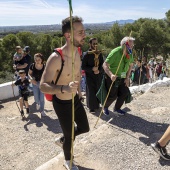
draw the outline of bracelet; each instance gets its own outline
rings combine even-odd
[[[63,84],[61,87],[61,93],[65,93],[63,91]]]

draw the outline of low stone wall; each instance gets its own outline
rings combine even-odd
[[[11,82],[6,82],[8,83],[0,84],[0,100],[2,100],[9,99],[14,97],[14,95],[17,96],[19,95],[18,87],[16,86],[13,87],[13,90],[11,84],[13,83]],[[13,95],[13,91],[14,89],[14,93]]]

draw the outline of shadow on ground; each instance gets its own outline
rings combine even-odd
[[[94,170],[96,169],[87,168],[79,166],[78,165],[79,170]]]
[[[47,126],[47,130],[52,132],[56,134],[62,132],[59,121],[57,120],[59,119],[54,119],[48,116],[48,111],[49,112],[54,111],[52,110],[45,110],[47,114],[46,114],[47,116],[41,116],[41,115],[36,109],[36,104],[35,102],[30,106],[31,110],[30,108],[30,114],[26,114],[25,119],[24,117],[24,121],[28,122],[24,125],[24,129],[27,131],[29,131],[28,125],[29,126],[30,124],[34,124],[38,127],[42,127],[43,125],[43,124]],[[35,113],[37,114],[34,114]]]
[[[170,124],[164,123],[151,122],[140,117],[135,115],[136,114],[132,112],[130,113],[126,113],[126,115],[124,116],[118,116],[113,113],[114,112],[109,111],[110,113],[110,115],[109,116],[105,116],[102,112],[101,119],[105,121],[109,121],[112,117],[113,119],[109,122],[111,125],[115,125],[112,127],[115,128],[127,134],[128,134],[124,129],[127,129],[132,131],[133,132],[141,133],[142,134],[146,136],[147,137],[140,137],[139,140],[147,145],[150,145],[151,142],[155,142],[155,138],[151,135],[155,133],[163,132],[166,130],[169,125]],[[96,114],[94,115],[98,117],[101,111],[101,107],[96,113]],[[131,111],[130,109],[126,107],[126,108],[122,109],[127,112]],[[129,134],[130,135],[136,138],[133,134]],[[118,128],[114,127],[117,126]]]
[[[26,120],[27,122],[24,126],[25,131],[29,131],[28,125],[29,126],[30,124],[34,124],[38,127],[39,127],[43,126],[43,124],[47,126],[47,130],[52,132],[56,134],[60,133],[62,132],[60,126],[58,119],[53,119],[48,116],[42,117],[40,118],[38,115],[31,113],[25,118],[25,122]]]

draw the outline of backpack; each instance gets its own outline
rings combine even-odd
[[[52,83],[56,85],[59,79],[62,72],[65,60],[64,59],[62,55],[62,51],[61,48],[57,48],[53,50],[53,52],[58,53],[60,54],[62,62],[61,64],[61,68],[55,81],[54,83],[52,80]],[[51,94],[44,94],[47,101],[52,101],[53,99],[53,95]],[[78,51],[81,57],[82,53],[81,48],[79,47],[78,46]]]
[[[56,53],[59,53],[61,57],[62,63],[61,64],[61,68],[55,81],[55,82],[52,81],[53,84],[57,84],[57,83],[59,79],[63,69],[64,63],[65,62],[63,56],[62,57],[62,52],[61,48],[57,48],[53,51]],[[53,97],[53,95],[51,94],[44,94],[47,101],[52,101]]]

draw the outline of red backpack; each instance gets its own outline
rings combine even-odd
[[[55,54],[56,53],[59,53],[61,57],[62,63],[61,64],[61,68],[59,72],[55,82],[52,81],[52,83],[56,85],[59,79],[62,72],[65,60],[64,59],[62,53],[62,49],[61,48],[58,48],[54,49]],[[44,94],[47,101],[52,101],[53,97],[53,94]],[[79,47],[78,46],[78,51],[81,57],[82,53],[81,48]]]
[[[59,53],[61,57],[62,63],[61,64],[61,68],[59,72],[55,82],[52,81],[53,84],[57,84],[58,81],[62,72],[64,64],[64,58],[63,57],[61,48],[57,48],[53,51],[56,53]],[[53,95],[51,94],[44,94],[47,101],[52,101],[53,97]]]

